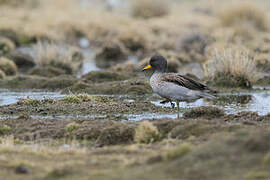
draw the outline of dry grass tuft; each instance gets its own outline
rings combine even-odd
[[[147,121],[142,121],[136,129],[135,134],[135,138],[134,138],[137,143],[151,143],[156,141],[160,139],[160,134],[157,128],[151,122]]]
[[[78,71],[80,67],[82,62],[82,58],[83,58],[81,53],[77,48],[73,47],[66,46],[59,44],[43,42],[38,42],[36,46],[34,46],[35,51],[36,53],[36,57],[35,59],[36,63],[40,66],[49,66],[57,68],[64,70],[66,74],[72,74]]]
[[[240,3],[232,4],[223,9],[223,10],[220,14],[220,18],[223,25],[226,26],[234,26],[236,27],[241,25],[246,24],[253,26],[256,29],[263,31],[267,30],[267,21],[266,17],[267,17],[264,11],[254,3],[246,2],[242,2]]]
[[[0,55],[1,55],[5,54],[14,49],[15,49],[15,45],[10,39],[3,37],[0,36]]]
[[[146,18],[158,17],[166,15],[169,13],[169,7],[167,2],[162,0],[138,0],[133,3],[132,10],[132,15],[135,17]]]
[[[184,156],[192,151],[192,145],[191,145],[187,143],[182,143],[184,144],[180,144],[175,148],[169,150],[163,154],[163,159],[166,160],[171,160],[183,157]]]
[[[256,66],[255,59],[251,58],[248,51],[244,49],[240,48],[234,50],[229,48],[221,51],[216,51],[212,56],[209,61],[204,64],[204,71],[206,78],[210,81],[215,82],[217,86],[240,87],[251,87],[251,83],[253,83],[258,80],[261,75]]]
[[[67,131],[65,132],[71,133],[79,128],[80,125],[74,122],[67,124],[65,130]]]
[[[270,53],[260,53],[256,55],[255,58],[257,65],[257,66],[265,71],[268,71],[269,73],[270,69]]]
[[[5,73],[1,70],[0,71],[0,79],[4,79],[6,77]]]
[[[0,70],[1,70],[7,75],[16,75],[18,71],[18,69],[15,63],[12,61],[4,57],[0,57]]]

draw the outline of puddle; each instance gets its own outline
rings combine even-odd
[[[174,119],[177,118],[177,114],[176,113],[174,114],[155,114],[151,113],[153,114],[148,114],[132,115],[128,115],[124,116],[128,119],[126,120],[133,121],[140,121],[146,119],[157,119],[170,118]],[[182,113],[180,116],[182,117]]]
[[[66,96],[66,95],[61,94],[58,92],[12,92],[7,90],[1,89],[0,90],[0,106],[5,105],[13,104],[18,102],[20,98],[29,98],[27,97],[34,99],[38,99],[38,100],[46,98],[47,99],[60,99]]]
[[[251,92],[247,93],[225,94],[221,94],[214,100],[210,100],[200,99],[196,101],[191,103],[183,102],[180,103],[180,107],[185,109],[203,106],[216,106],[221,108],[225,110],[225,112],[229,114],[233,114],[244,111],[249,111],[256,112],[260,115],[265,115],[269,113],[270,113],[270,91],[264,91],[262,92]],[[154,105],[158,106],[171,107],[169,103],[164,105],[159,103],[161,101],[151,101]]]

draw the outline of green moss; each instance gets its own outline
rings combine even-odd
[[[6,135],[12,130],[10,126],[6,125],[1,125],[0,128],[0,135]]]
[[[80,125],[74,122],[70,123],[66,126],[66,129],[65,127],[66,132],[71,133],[76,130],[77,130]]]
[[[154,126],[151,122],[147,121],[142,121],[136,129],[135,131],[135,135],[134,140],[138,143],[151,143],[157,141],[161,138],[161,135],[158,130],[156,126]]]
[[[69,96],[65,97],[62,99],[60,100],[67,103],[82,103],[82,100],[78,97],[74,95],[73,96]]]
[[[88,102],[92,100],[93,100],[93,98],[87,94],[77,94],[79,95],[75,95],[67,96],[60,100],[67,103],[77,103]]]
[[[28,98],[26,99],[19,99],[21,100],[17,103],[21,104],[35,106],[41,105],[43,103],[39,100]]]
[[[55,100],[51,99],[44,99],[40,100],[28,98],[26,99],[18,99],[20,100],[16,103],[19,105],[37,106],[45,104],[51,104],[55,103]],[[19,118],[24,119],[26,119],[31,118],[26,114],[20,114]]]
[[[187,154],[191,152],[192,151],[192,147],[191,145],[187,143],[182,143],[184,144],[177,145],[179,146],[173,149],[169,150],[163,154],[162,158],[164,159],[162,160],[171,160],[182,157]]]
[[[111,97],[105,96],[93,96],[92,99],[97,102],[104,103],[115,103],[115,102]]]

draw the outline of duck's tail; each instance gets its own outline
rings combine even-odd
[[[202,98],[213,99],[217,98],[216,97],[215,95],[210,94],[206,92],[203,92],[201,95]]]
[[[213,89],[207,88],[206,90],[202,91],[200,95],[201,95],[202,98],[212,99],[216,98],[216,94],[219,93],[217,91]]]

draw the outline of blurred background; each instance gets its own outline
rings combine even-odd
[[[200,79],[217,81],[220,74],[230,75],[234,78],[244,77],[244,82],[236,85],[242,86],[246,84],[255,83],[259,80],[269,75],[270,67],[269,59],[270,55],[269,34],[269,12],[270,2],[261,0],[253,1],[193,0],[171,0],[167,1],[157,0],[141,0],[137,1],[111,0],[60,0],[56,1],[50,0],[0,0],[0,51],[1,61],[13,61],[17,67],[9,72],[1,72],[1,77],[22,73],[51,77],[63,74],[70,74],[78,76],[84,75],[91,71],[108,69],[112,71],[121,71],[128,75],[144,66],[152,54],[160,53],[169,60],[169,71],[193,75]],[[237,71],[227,62],[217,63],[224,54],[234,56],[238,53],[246,53],[252,60],[250,68],[250,63],[238,63]]]

